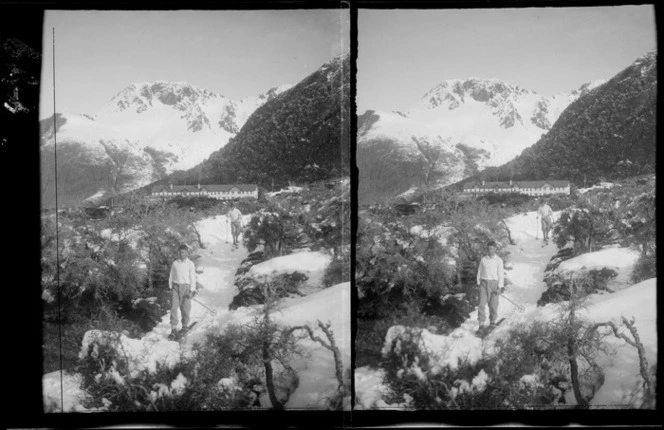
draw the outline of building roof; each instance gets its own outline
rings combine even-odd
[[[173,185],[172,188],[168,185],[164,185],[154,186],[151,191],[152,193],[167,192],[173,192],[177,193],[184,192],[197,192],[201,191],[216,192],[228,192],[235,188],[236,188],[240,191],[249,192],[257,191],[257,184],[201,184],[199,190],[198,185]]]
[[[547,184],[556,188],[563,188],[569,186],[570,182],[567,180],[540,180],[536,181],[512,181],[511,185],[509,181],[487,181],[483,184],[476,181],[465,183],[463,189],[481,188],[484,189],[490,188],[497,189],[507,189],[530,188],[541,188]]]

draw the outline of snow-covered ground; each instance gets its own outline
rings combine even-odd
[[[165,315],[153,330],[140,339],[131,339],[121,334],[92,331],[86,333],[81,354],[85,354],[94,337],[107,336],[114,345],[122,348],[129,360],[130,370],[137,371],[144,368],[153,370],[158,362],[172,365],[191,352],[191,345],[203,339],[208,331],[223,331],[229,324],[239,324],[251,321],[257,307],[243,307],[233,311],[227,308],[238,291],[234,284],[235,272],[248,253],[244,246],[232,252],[228,237],[226,215],[220,215],[200,221],[197,226],[206,248],[197,251],[200,257],[197,261],[198,282],[202,287],[191,304],[191,322],[198,322],[181,344],[167,339],[170,329],[170,314]],[[307,323],[312,327],[316,327],[316,321],[329,322],[342,356],[344,369],[350,368],[350,283],[339,284],[323,290],[319,289],[323,272],[331,259],[326,254],[305,252],[266,261],[254,267],[255,271],[269,275],[288,272],[297,267],[309,276],[308,284],[315,293],[295,299],[284,299],[273,319],[285,325],[300,325]],[[337,386],[333,354],[317,343],[302,341],[309,356],[300,358],[293,366],[299,373],[299,385],[288,401],[286,408],[324,408],[327,400],[334,392]],[[43,392],[45,409],[52,411],[86,411],[80,403],[86,396],[80,387],[81,379],[79,375],[56,371],[43,376]],[[262,406],[269,407],[269,401],[265,395],[261,400]],[[325,339],[322,331],[318,329],[315,333]],[[250,216],[246,215],[245,222],[249,221]],[[346,404],[350,406],[350,399],[346,399]],[[64,395],[61,399],[61,386]],[[215,310],[214,316],[209,309]]]
[[[591,270],[597,270],[607,268],[615,271],[618,275],[613,279],[608,282],[607,287],[613,291],[619,290],[630,286],[629,280],[631,272],[640,255],[640,252],[632,249],[615,247],[604,249],[597,251],[580,255],[576,257],[562,262],[553,273],[563,276],[568,273],[582,273]]]
[[[318,291],[322,288],[322,280],[325,268],[329,265],[332,259],[331,255],[321,252],[299,252],[296,253],[274,258],[255,265],[248,271],[248,275],[255,278],[264,278],[269,279],[282,274],[288,274],[296,272],[305,274],[308,278],[303,286],[298,290],[303,293],[308,294]]]
[[[473,334],[478,328],[477,311],[473,311],[464,323],[448,335],[438,335],[423,329],[418,331],[421,336],[421,345],[431,356],[436,357],[439,368],[457,366],[459,359],[466,359],[472,362],[480,358],[483,353],[491,353],[496,340],[519,325],[527,325],[536,320],[549,321],[555,319],[559,314],[560,305],[554,303],[539,307],[535,304],[547,287],[543,280],[546,266],[557,251],[555,244],[543,245],[536,212],[530,212],[512,217],[506,221],[516,244],[508,247],[509,251],[507,277],[512,283],[499,302],[499,316],[507,318],[484,343]],[[648,364],[656,364],[657,352],[656,313],[656,278],[631,286],[627,284],[628,275],[636,260],[633,250],[612,248],[581,256],[565,262],[562,270],[582,270],[599,267],[616,267],[619,273],[617,285],[622,285],[622,290],[612,294],[595,294],[590,296],[588,310],[579,314],[595,322],[613,321],[619,324],[621,316],[636,318],[636,327],[646,350]],[[627,399],[632,391],[641,381],[637,351],[622,340],[610,339],[611,344],[616,348],[616,355],[605,359],[600,364],[605,372],[605,382],[594,398],[591,404],[596,407],[608,407],[632,404],[636,401]],[[383,371],[366,366],[355,369],[356,409],[382,408],[408,408],[407,396],[401,404],[387,404],[384,400],[390,389],[385,385]],[[394,339],[407,335],[407,327],[393,326],[387,332],[383,354],[388,351]],[[567,399],[568,404],[576,404],[571,389]],[[520,312],[507,298],[525,308]],[[553,213],[556,219],[561,213]],[[478,375],[477,383],[482,382]]]

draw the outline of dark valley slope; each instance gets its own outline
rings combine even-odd
[[[606,83],[573,103],[565,110],[549,132],[515,159],[501,166],[487,169],[477,175],[461,182],[483,178],[487,180],[530,179],[567,179],[579,184],[622,178],[639,174],[655,172],[657,89],[657,51],[652,51],[637,60]]]
[[[279,95],[256,110],[247,121],[238,134],[229,141],[227,145],[214,153],[207,160],[190,170],[175,173],[161,182],[188,183],[256,183],[265,187],[286,185],[290,181],[309,181],[350,174],[349,144],[350,134],[350,93],[349,53],[332,60],[289,90]]]

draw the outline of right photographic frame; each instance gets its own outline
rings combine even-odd
[[[657,45],[655,9],[651,4],[626,6],[379,10],[357,9],[357,221],[355,279],[357,292],[354,349],[354,410],[479,410],[656,409],[657,356],[656,207]]]

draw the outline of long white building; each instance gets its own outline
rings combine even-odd
[[[258,199],[258,186],[254,184],[227,184],[221,185],[217,184],[205,185],[170,185],[153,186],[151,193],[151,197],[166,198],[178,196],[185,196],[189,197],[196,196],[204,196],[222,200],[226,200],[242,198],[249,198]]]
[[[463,189],[463,194],[479,195],[491,193],[517,193],[526,194],[532,196],[543,196],[555,194],[570,194],[570,182],[567,180],[552,180],[530,181],[511,181],[491,181],[469,182],[464,184]]]

